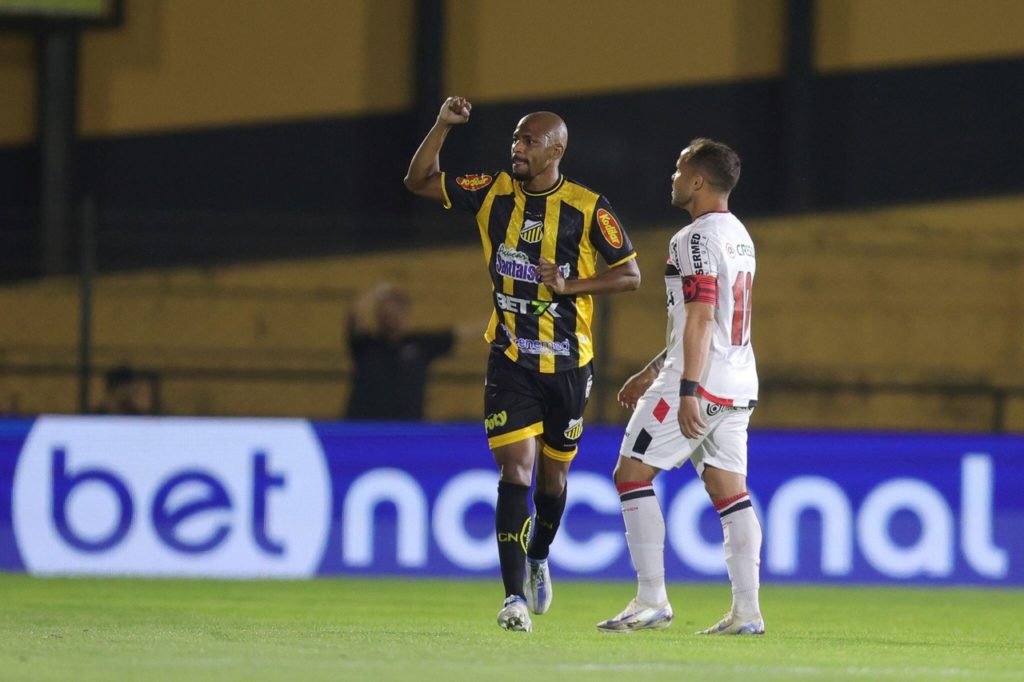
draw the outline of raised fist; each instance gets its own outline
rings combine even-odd
[[[472,105],[465,97],[453,96],[446,99],[441,108],[438,117],[438,121],[452,125],[463,124],[469,120]]]

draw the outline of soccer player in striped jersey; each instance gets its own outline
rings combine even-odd
[[[666,348],[645,369],[628,379],[618,395],[621,405],[634,409],[621,445],[614,478],[620,496],[628,546],[638,577],[637,595],[620,614],[596,625],[604,632],[627,632],[668,627],[674,615],[666,593],[664,561],[665,521],[653,488],[653,480],[661,472],[692,461],[722,522],[726,563],[732,587],[732,606],[721,621],[697,634],[764,634],[764,624],[759,605],[759,568],[762,533],[746,488],[748,423],[757,398],[758,380],[750,333],[751,293],[755,272],[755,252],[751,238],[742,223],[728,209],[728,198],[740,175],[740,157],[727,145],[699,137],[680,153],[672,179],[672,204],[688,212],[693,220],[671,239],[665,277],[668,312]]]
[[[510,169],[487,173],[452,174],[440,171],[439,153],[451,127],[468,122],[472,105],[463,97],[447,98],[435,123],[412,158],[404,184],[414,193],[472,213],[477,223],[492,284],[493,312],[484,337],[491,345],[486,376],[484,414],[489,446],[500,471],[496,512],[496,532],[505,598],[496,620],[506,630],[531,631],[530,611],[542,615],[551,605],[552,587],[547,558],[566,504],[566,476],[583,433],[583,413],[592,385],[593,336],[591,326],[594,309],[592,295],[635,290],[641,281],[634,250],[606,197],[564,176],[559,168],[569,139],[563,119],[550,112],[536,112],[521,118],[512,136]],[[529,509],[529,493],[535,467],[537,474],[533,517]],[[598,256],[609,266],[604,272],[597,272]]]

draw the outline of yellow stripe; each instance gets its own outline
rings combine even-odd
[[[443,197],[443,207],[446,209],[451,209],[452,205],[445,186],[446,173],[441,171],[441,189]]]
[[[488,438],[488,444],[491,449],[537,436],[543,433],[543,422],[538,422],[532,425],[507,433]]]
[[[577,268],[581,279],[593,277],[597,275],[597,253],[591,242],[590,236],[597,199],[596,194],[591,201],[577,205],[583,212],[583,233],[581,238]],[[594,304],[591,295],[582,295],[577,297],[576,306],[577,310],[576,329],[579,351],[579,366],[583,367],[593,359],[594,353],[591,325],[594,311]]]
[[[617,260],[609,265],[607,267],[616,267],[628,261],[632,260],[637,257],[637,252],[635,251],[621,260]]]
[[[489,264],[493,249],[488,229],[493,203],[496,197],[510,193],[511,188],[507,176],[500,174],[495,182],[493,189],[487,194],[476,215],[477,222],[483,248],[485,264]]]
[[[513,187],[513,192],[517,195],[508,225],[506,229],[505,245],[514,250],[518,245],[519,233],[523,225],[524,217],[525,202],[519,195],[519,186],[517,182]],[[514,335],[516,332],[515,313],[503,311],[501,317],[510,333]],[[502,292],[508,295],[514,295],[515,279],[505,276],[502,283]],[[506,356],[514,361],[518,360],[519,350],[513,342],[505,351]]]
[[[574,448],[570,451],[562,451],[552,448],[545,443],[542,448],[542,453],[546,456],[554,460],[562,462],[568,462],[574,459],[578,452],[578,448]]]
[[[557,265],[557,242],[559,231],[561,200],[557,195],[551,195],[546,200],[544,228],[544,236],[541,246],[541,257]],[[546,313],[538,317],[538,338],[543,341],[555,341],[555,320],[551,314]],[[556,366],[555,356],[551,354],[539,355],[539,372],[544,373],[554,373]],[[552,294],[547,286],[540,284],[537,291],[537,300],[552,300]]]
[[[490,317],[485,330],[484,338],[489,343],[493,342],[496,338],[499,319],[496,311],[492,309]]]

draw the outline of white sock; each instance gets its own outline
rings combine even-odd
[[[665,534],[664,518],[651,482],[627,482],[617,486],[620,496],[628,546],[638,579],[637,599],[651,606],[660,606],[668,601],[665,583],[664,554]]]
[[[748,492],[725,500],[716,501],[714,505],[720,516],[723,529],[725,557],[733,594],[732,613],[741,617],[752,617],[760,614],[759,599],[759,571],[762,534],[760,525],[750,501]]]

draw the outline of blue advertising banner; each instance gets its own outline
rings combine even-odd
[[[492,528],[497,477],[480,426],[314,423],[301,420],[83,417],[44,417],[34,420],[0,420],[0,570],[55,574],[296,578],[315,575],[497,576],[497,557]],[[1024,437],[1010,436],[775,432],[755,431],[750,436],[749,485],[764,530],[763,581],[1024,585]],[[611,479],[622,431],[618,427],[589,427],[570,475],[566,515],[551,554],[553,569],[563,578],[633,578],[617,495]],[[667,520],[666,567],[670,581],[725,577],[720,524],[691,466],[661,475],[655,487]]]

